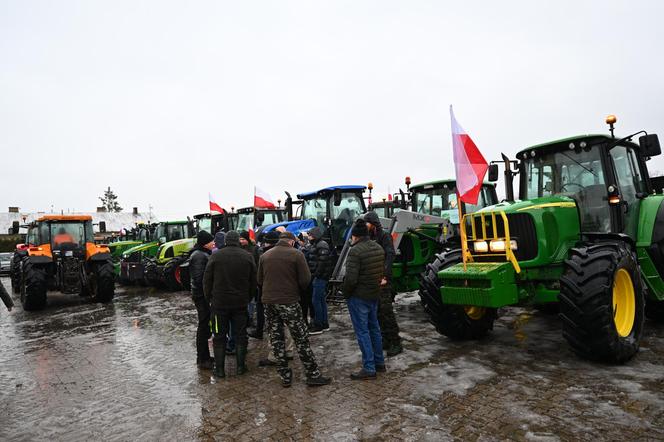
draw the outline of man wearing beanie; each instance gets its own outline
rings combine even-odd
[[[385,258],[384,267],[384,275],[381,281],[381,286],[379,303],[378,308],[378,319],[382,335],[383,345],[386,351],[388,357],[397,355],[402,352],[402,348],[398,325],[393,308],[392,289],[391,285],[392,273],[392,266],[395,256],[394,244],[390,235],[384,231],[378,216],[375,211],[370,211],[364,216],[369,232],[370,239],[376,242],[383,249]]]
[[[368,237],[369,233],[366,222],[362,219],[358,219],[352,229],[351,247],[349,251],[346,263],[346,272],[342,288],[343,295],[346,299],[352,323],[362,355],[363,368],[359,372],[350,374],[352,380],[375,379],[377,371],[385,372],[385,363],[383,354],[381,334],[377,316],[378,304],[381,281],[384,275],[384,253],[382,248]]]
[[[248,231],[244,230],[239,232],[240,236],[240,244],[243,250],[247,251],[254,259],[256,266],[258,266],[260,255],[260,250],[255,243]],[[255,309],[256,301],[255,299],[252,299],[248,307],[248,326],[253,328],[253,314]]]
[[[219,231],[215,234],[214,239],[214,247],[212,251],[214,253],[217,251],[221,249],[225,246],[225,232],[221,231]]]
[[[189,259],[189,264],[190,286],[192,297],[196,307],[198,316],[198,322],[196,338],[197,364],[199,368],[209,370],[213,368],[213,361],[210,356],[208,341],[211,336],[209,324],[211,312],[209,302],[205,299],[203,289],[203,277],[205,270],[211,251],[215,244],[212,235],[206,231],[202,231],[197,234],[197,240]]]
[[[304,256],[301,252],[293,248],[297,238],[290,232],[282,232],[276,246],[261,256],[258,271],[258,283],[262,289],[262,300],[265,307],[266,318],[270,341],[277,364],[277,370],[280,376],[284,387],[289,387],[292,383],[292,371],[288,366],[285,347],[284,326],[288,328],[294,340],[301,362],[305,368],[307,385],[313,386],[328,385],[332,380],[321,375],[308,339],[308,329],[302,315],[302,311],[299,303],[301,290],[306,290],[311,279],[311,275]]]
[[[255,295],[256,287],[256,266],[252,257],[240,247],[240,235],[235,231],[229,231],[225,237],[225,246],[211,257],[205,270],[204,279],[204,295],[211,302],[212,310],[213,347],[215,360],[214,375],[218,377],[225,377],[225,366],[226,342],[229,329],[232,323],[236,341],[236,347],[237,375],[246,373],[246,357],[248,340],[246,331],[247,321],[247,306],[251,298]]]

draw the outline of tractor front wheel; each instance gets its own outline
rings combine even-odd
[[[560,305],[560,316],[563,322],[563,335],[576,354],[588,359],[619,363],[627,361],[638,352],[644,323],[644,296],[636,257],[624,243],[600,243],[575,248],[571,250],[569,259],[565,263],[565,270],[561,278]]]
[[[46,305],[47,299],[47,275],[45,269],[39,267],[32,264],[29,257],[24,257],[22,261],[21,283],[20,287],[21,301],[24,310],[28,311],[39,310],[43,309]]]
[[[183,276],[182,270],[180,266],[186,261],[186,257],[179,256],[173,258],[164,265],[163,271],[164,281],[167,289],[171,291],[180,291],[184,289]]]
[[[426,270],[421,278],[419,294],[425,311],[429,316],[429,320],[435,327],[438,332],[454,340],[478,339],[484,337],[492,329],[496,316],[496,309],[482,307],[445,304],[441,291],[441,283],[437,276],[440,271],[462,261],[460,249],[439,253],[433,263],[428,264]]]
[[[114,297],[114,285],[115,277],[114,268],[111,261],[99,263],[94,265],[89,281],[90,287],[89,293],[93,302],[97,302],[106,303],[111,301]]]

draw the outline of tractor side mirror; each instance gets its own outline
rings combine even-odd
[[[657,156],[661,154],[661,147],[658,138],[657,134],[650,134],[639,137],[639,144],[641,148],[642,154],[646,157],[653,157]]]
[[[335,192],[334,193],[334,202],[333,200],[334,206],[340,206],[342,200],[341,193],[342,192],[337,191]]]
[[[498,181],[499,171],[498,165],[496,164],[490,164],[488,170],[488,179],[490,182],[494,182]]]

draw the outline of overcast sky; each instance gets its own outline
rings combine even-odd
[[[24,211],[59,209],[94,210],[105,187],[112,186],[124,208],[152,206],[161,219],[206,211],[209,191],[223,207],[252,205],[254,184],[282,200],[284,189],[296,193],[330,185],[374,183],[378,197],[401,186],[405,175],[417,182],[453,176],[449,108],[452,103],[458,120],[488,159],[552,139],[584,133],[606,132],[604,117],[611,112],[617,114],[619,135],[643,129],[664,135],[664,2],[658,1],[501,1],[224,1],[0,1],[0,211],[17,204]],[[652,159],[648,167],[664,172],[664,159]]]

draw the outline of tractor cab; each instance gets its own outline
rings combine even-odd
[[[160,244],[176,240],[194,237],[195,235],[193,222],[183,221],[177,221],[175,222],[162,222],[157,226],[154,237]]]
[[[412,211],[420,214],[436,216],[449,219],[454,224],[459,224],[459,202],[457,201],[456,180],[440,180],[431,182],[413,185],[409,189]],[[479,195],[477,205],[463,203],[463,212],[466,213],[474,212],[483,207],[495,204],[498,202],[495,186],[490,183],[484,183]]]
[[[281,208],[268,209],[253,207],[254,206],[237,209],[237,219],[236,230],[240,231],[244,230],[248,231],[252,230],[257,231],[264,226],[275,224],[285,221],[287,217],[285,209]]]
[[[227,231],[232,230],[229,225],[229,215],[225,210],[223,214],[215,213],[214,214],[206,213],[194,215],[194,229],[196,233],[204,230],[214,235],[219,231]]]

